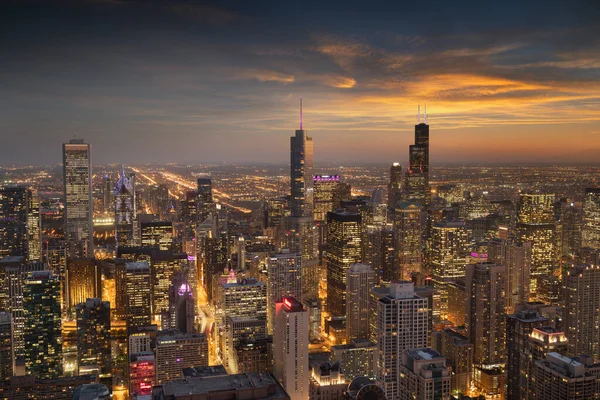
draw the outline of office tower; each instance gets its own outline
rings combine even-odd
[[[301,217],[288,217],[285,221],[285,247],[292,253],[301,255],[301,262],[303,298],[314,298],[318,297],[319,273],[319,264],[318,255],[319,249],[317,233],[317,228],[311,216]]]
[[[202,223],[213,213],[214,203],[213,198],[212,179],[208,178],[198,178],[197,181],[198,190],[197,209],[198,223]]]
[[[314,202],[313,219],[317,222],[325,222],[327,213],[334,211],[339,207],[342,200],[350,200],[351,194],[350,185],[341,181],[340,175],[316,175],[313,177],[314,197]]]
[[[586,188],[583,203],[582,239],[581,247],[588,247],[597,249],[600,248],[600,188]]]
[[[169,308],[168,312],[164,313],[161,320],[161,325],[162,329],[176,329],[184,333],[196,333],[195,322],[195,309],[194,298],[190,287],[182,273],[178,273],[174,279],[169,294]]]
[[[569,344],[568,355],[586,354],[591,356],[595,359],[600,359],[600,327],[598,323],[600,319],[600,265],[579,265],[572,268],[563,279],[564,311],[563,311],[565,331]]]
[[[232,364],[232,370],[236,370],[240,373],[257,372],[265,373],[272,371],[273,354],[272,356],[273,342],[272,337],[265,337],[260,339],[240,339],[235,347],[235,351]]]
[[[236,241],[237,255],[237,269],[238,271],[242,271],[246,269],[246,264],[245,266],[246,258],[246,245],[245,240],[243,236],[239,236]]]
[[[268,259],[267,301],[268,307],[267,311],[268,331],[272,335],[273,326],[273,322],[275,315],[275,303],[281,300],[283,296],[290,296],[300,300],[302,297],[302,277],[301,256],[297,254],[283,252]]]
[[[0,381],[8,380],[13,375],[14,367],[13,344],[13,327],[11,313],[2,311],[0,314]]]
[[[347,271],[347,276],[346,281],[347,285],[346,294],[346,327],[347,343],[350,343],[352,339],[362,338],[363,339],[368,338],[370,322],[369,320],[370,316],[369,311],[370,291],[376,286],[374,270],[368,265],[362,264],[352,264]]]
[[[114,192],[115,204],[115,240],[118,247],[125,247],[135,245],[134,240],[134,224],[136,216],[134,206],[134,188],[130,178],[126,176],[123,170],[115,186]]]
[[[499,364],[504,362],[505,342],[505,307],[504,303],[505,267],[489,263],[480,263],[467,265],[466,287],[467,297],[466,328],[471,341],[475,345],[473,358],[475,365],[485,367]]]
[[[85,303],[88,298],[94,298],[101,297],[102,292],[101,283],[102,285],[100,268],[95,259],[86,259],[68,260],[65,279],[66,287],[66,304],[67,310],[72,310],[78,303]]]
[[[27,373],[43,379],[56,378],[62,376],[63,369],[60,294],[60,283],[58,277],[54,276],[51,271],[36,271],[28,274],[23,286],[24,331],[25,355],[25,367]]]
[[[387,205],[389,209],[394,209],[400,202],[402,198],[403,190],[403,185],[402,183],[403,179],[402,168],[400,163],[394,162],[390,168],[390,179],[388,185],[388,192],[387,194],[388,198]]]
[[[520,243],[503,239],[494,239],[488,243],[488,262],[506,266],[506,286],[505,290],[506,294],[505,304],[507,313],[513,313],[515,305],[529,301],[530,280],[530,276],[532,249],[531,242]]]
[[[147,262],[126,262],[124,266],[124,293],[125,299],[124,308],[127,331],[130,332],[133,328],[151,325],[151,295],[152,291],[150,267]]]
[[[410,280],[410,277],[413,272],[421,272],[422,266],[422,240],[423,234],[421,218],[421,208],[418,204],[402,202],[403,203],[396,202],[396,206],[393,210],[393,231],[394,235],[393,239],[395,252],[394,257],[394,263],[398,268],[396,273],[383,278],[389,281],[396,280]]]
[[[322,331],[322,301],[318,298],[314,298],[310,299],[304,299],[302,302],[304,306],[309,312],[309,338],[311,342],[316,341],[321,341]]]
[[[464,222],[440,222],[433,225],[431,236],[431,243],[429,251],[431,255],[431,273],[435,282],[447,282],[454,279],[460,278],[464,278],[465,274],[466,258],[468,254],[469,238]]]
[[[399,373],[400,365],[400,356],[406,349],[421,348],[428,346],[429,333],[429,326],[428,299],[416,295],[413,284],[409,282],[401,282],[399,283],[391,283],[389,287],[377,301],[377,326],[376,330],[378,351],[378,361],[377,380],[386,393],[388,399],[398,399],[400,395],[400,377]]]
[[[114,210],[114,198],[112,180],[110,176],[105,174],[103,177],[103,182],[102,186],[103,194],[103,206],[105,214],[112,215]]]
[[[563,399],[576,400],[582,400],[595,399],[599,397],[599,373],[600,365],[591,363],[586,357],[570,358],[555,352],[550,352],[544,360],[539,360],[535,362],[533,374],[535,381],[535,400],[559,400]]]
[[[525,193],[520,195],[518,207],[517,224],[518,239],[522,242],[531,242],[532,251],[531,260],[531,267],[530,294],[536,294],[539,281],[543,276],[552,274],[556,266],[555,231],[554,206],[555,198],[554,194],[527,194]]]
[[[156,344],[156,384],[162,384],[183,378],[183,368],[208,366],[208,342],[205,335],[197,333],[187,334],[176,332],[169,332],[168,334],[158,336]]]
[[[427,120],[426,109],[424,116],[424,122],[420,122],[420,109],[419,107],[418,125],[415,126],[415,144],[409,146],[409,165],[405,177],[406,181],[405,186],[406,200],[410,202],[414,202],[424,207],[428,205],[430,200],[429,171],[429,125],[427,125]]]
[[[357,213],[351,213],[345,212],[331,212],[327,214],[327,302],[330,314],[337,317],[346,315],[346,271],[352,264],[361,262],[361,238],[362,234],[361,223],[361,215]]]
[[[284,296],[281,302],[276,302],[276,312],[274,328],[274,375],[280,381],[292,400],[306,400],[309,395],[309,370],[308,347],[309,343],[308,334],[309,328],[308,311],[293,297]]]
[[[339,363],[345,375],[347,382],[361,376],[365,376],[371,379],[375,379],[376,375],[377,355],[377,345],[366,339],[355,339],[348,344],[333,346],[331,347],[330,358],[331,363]]]
[[[464,326],[466,320],[465,313],[467,302],[467,297],[464,279],[461,279],[451,282],[445,285],[444,289],[447,296],[447,320],[452,322],[456,326]]]
[[[371,266],[375,274],[376,283],[381,280],[390,281],[396,275],[397,269],[394,262],[394,250],[393,231],[380,225],[363,225],[361,243],[361,259],[363,264],[367,264]]]
[[[14,356],[15,360],[22,360],[24,356],[24,335],[25,323],[23,295],[24,282],[28,273],[36,271],[42,271],[46,265],[40,262],[26,263],[24,257],[14,257],[6,257],[0,260],[0,273],[4,279],[0,283],[0,306],[11,313],[13,328],[13,336]]]
[[[312,400],[341,400],[345,398],[344,393],[348,386],[345,379],[345,376],[340,367],[339,363],[333,363],[327,362],[319,365],[314,365],[311,369],[309,396],[308,398]]]
[[[138,398],[141,396],[150,396],[152,393],[152,389],[156,382],[156,364],[155,357],[153,352],[148,351],[134,354],[130,356],[129,369],[129,393],[131,398]]]
[[[527,388],[526,376],[523,376],[522,371],[526,370],[529,342],[529,338],[535,328],[542,327],[549,323],[548,319],[543,317],[536,310],[522,310],[506,316],[506,348],[507,352],[506,367],[507,398],[512,399],[524,399],[529,398],[525,395]]]
[[[39,261],[41,258],[41,227],[39,211],[39,200],[37,190],[28,188],[27,186],[16,184],[11,184],[0,188],[0,258],[7,256],[20,256],[24,257],[29,261]]]
[[[451,393],[465,395],[470,392],[471,387],[473,356],[473,346],[468,337],[464,336],[456,331],[451,329],[442,329],[444,330],[434,332],[432,339],[434,349],[445,356],[450,371],[451,383]]]
[[[155,247],[161,250],[169,251],[173,251],[173,223],[169,221],[161,221],[157,222],[141,222],[141,247]]]
[[[392,400],[396,399],[407,400],[426,400],[449,399],[451,382],[450,372],[446,365],[446,358],[436,351],[430,348],[417,348],[405,350],[401,354],[402,360],[399,369],[400,378],[399,383],[399,391],[396,397],[392,397],[386,392],[388,399]]]
[[[224,350],[225,357],[223,364],[229,373],[239,373],[243,372],[244,365],[238,364],[241,353],[248,353],[246,347],[255,343],[261,343],[266,345],[268,355],[267,330],[266,321],[264,317],[251,317],[245,316],[241,317],[235,316],[226,316],[225,321],[225,331],[223,339],[226,343]]]
[[[302,120],[302,100],[300,106],[300,129],[295,131],[295,136],[290,137],[290,164],[291,200],[290,205],[292,217],[313,216],[313,139],[307,135],[307,131],[303,129]]]
[[[78,364],[79,375],[88,374],[98,374],[104,376],[111,373],[111,336],[110,331],[111,327],[110,318],[110,303],[99,298],[89,298],[83,303],[76,304],[77,338]]]
[[[64,194],[64,233],[68,248],[69,258],[93,257],[93,221],[92,179],[91,156],[91,144],[85,144],[82,139],[71,139],[69,143],[63,144],[63,172]]]

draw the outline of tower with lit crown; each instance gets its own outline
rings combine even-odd
[[[114,190],[115,208],[115,239],[118,247],[122,247],[134,245],[134,225],[135,211],[134,204],[134,191],[132,182],[130,178],[126,176],[124,170],[123,170],[118,180]]]

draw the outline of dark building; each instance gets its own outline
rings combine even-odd
[[[390,169],[390,180],[388,184],[388,203],[387,201],[388,208],[393,209],[401,201],[402,197],[403,185],[402,180],[403,182],[402,166],[398,163],[393,163]]]
[[[6,256],[22,256],[31,261],[41,259],[40,230],[39,202],[37,191],[22,185],[8,185],[0,188],[0,258]]]
[[[99,298],[90,298],[84,303],[80,303],[76,305],[77,337],[78,365],[80,374],[84,371],[91,374],[98,374],[106,376],[111,373],[110,316],[110,303]]]
[[[295,131],[295,135],[290,138],[290,169],[291,192],[291,215],[294,217],[313,216],[313,139],[307,135],[307,131],[303,129],[302,122],[302,102],[300,107],[300,129]]]
[[[406,195],[406,201],[415,202],[424,207],[428,205],[430,200],[429,173],[429,125],[427,125],[427,115],[425,109],[424,122],[420,122],[420,107],[419,110],[419,123],[415,127],[415,143],[409,146],[409,163],[406,175],[406,185],[405,189]]]
[[[203,223],[213,212],[214,203],[213,198],[212,183],[212,179],[208,178],[197,178],[198,192],[197,204],[197,213],[198,223]]]

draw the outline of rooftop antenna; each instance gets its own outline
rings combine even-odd
[[[427,124],[427,113],[426,108],[426,104],[425,102],[424,117],[424,123]]]
[[[302,102],[302,98],[300,98],[300,130],[303,130],[303,119]]]
[[[418,124],[420,124],[420,120],[421,116],[420,111],[420,103],[418,106]]]

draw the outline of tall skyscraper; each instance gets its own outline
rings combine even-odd
[[[402,202],[403,203],[396,202],[396,206],[393,210],[393,237],[395,254],[394,255],[394,263],[397,267],[392,275],[383,278],[389,281],[394,280],[410,280],[412,272],[421,272],[423,258],[422,249],[423,235],[421,217],[421,208],[418,204]]]
[[[425,108],[424,119],[421,123],[420,108],[419,106],[418,123],[415,127],[415,143],[409,146],[409,165],[405,176],[406,180],[405,190],[406,194],[406,200],[417,203],[424,207],[428,206],[430,199],[429,172],[429,126],[427,123],[427,114]]]
[[[69,143],[63,144],[63,172],[64,194],[64,232],[68,247],[69,258],[93,257],[93,222],[92,179],[91,154],[91,145],[84,143],[83,139],[71,139]]]
[[[26,372],[40,379],[56,378],[62,376],[63,370],[61,321],[60,294],[60,280],[50,271],[38,271],[27,274],[23,288],[25,362]]]
[[[86,259],[68,260],[65,279],[66,285],[66,305],[67,309],[72,311],[77,304],[86,302],[88,298],[96,298],[101,297],[102,293],[101,284],[102,284],[100,267],[95,259]]]
[[[582,236],[582,247],[588,247],[597,249],[600,248],[600,188],[586,188],[583,203],[583,213]]]
[[[340,175],[316,175],[313,177],[314,199],[314,206],[313,215],[314,221],[325,222],[327,213],[333,211],[340,206],[340,202],[343,200],[350,200],[351,193],[350,185],[341,181]]]
[[[403,189],[403,179],[402,168],[400,163],[394,162],[390,168],[390,180],[388,184],[388,194],[387,192],[388,200],[387,205],[389,209],[394,209],[402,199]]]
[[[76,305],[77,337],[78,367],[79,375],[90,374],[97,374],[101,376],[105,376],[111,374],[111,362],[110,303],[99,298],[89,298],[84,302]]]
[[[449,399],[451,383],[450,371],[446,365],[446,358],[436,351],[430,348],[417,348],[403,351],[399,372],[400,376],[398,396],[394,398],[388,395],[388,399],[415,400],[428,400]]]
[[[531,242],[520,243],[513,241],[497,238],[488,243],[488,262],[506,266],[506,287],[505,289],[506,297],[505,301],[506,311],[509,314],[513,313],[516,305],[527,302],[529,299],[531,262],[532,250]]]
[[[592,356],[596,360],[600,359],[600,327],[598,321],[600,321],[600,265],[581,265],[571,268],[563,279],[564,323],[566,335],[568,339],[568,354],[572,355],[585,354]]]
[[[114,212],[114,198],[112,180],[110,176],[105,174],[103,177],[103,183],[102,187],[103,195],[103,203],[104,213],[111,216]]]
[[[162,314],[161,321],[161,329],[176,329],[184,333],[196,333],[195,320],[195,309],[194,298],[190,287],[182,273],[178,273],[175,277],[169,293],[169,311]]]
[[[292,400],[306,400],[309,395],[309,362],[308,358],[309,332],[309,316],[307,310],[295,298],[286,296],[281,301],[276,303],[276,312],[274,328],[274,375],[280,381]]]
[[[480,263],[467,265],[466,284],[467,299],[466,322],[466,328],[471,341],[474,345],[474,364],[486,368],[498,365],[504,362],[505,350],[505,307],[504,303],[505,267],[489,263]]]
[[[361,262],[361,215],[357,213],[350,213],[345,212],[331,212],[327,214],[327,300],[329,311],[332,316],[344,316],[346,312],[346,271],[352,264]]]
[[[302,99],[300,105],[300,129],[295,131],[295,136],[291,137],[290,146],[290,159],[291,173],[290,177],[291,183],[291,215],[294,217],[313,216],[313,140],[303,128],[302,115]]]
[[[268,263],[267,298],[268,310],[268,329],[271,334],[272,332],[275,315],[275,304],[280,301],[285,296],[290,296],[295,298],[300,301],[302,298],[302,279],[301,256],[294,253],[286,253],[284,252],[269,258]]]
[[[346,321],[347,343],[350,343],[352,339],[365,339],[369,337],[370,322],[369,318],[372,317],[369,312],[370,300],[370,292],[375,286],[375,274],[373,270],[369,265],[361,264],[352,264],[347,270],[347,276],[346,281],[347,285],[346,294]]]
[[[13,331],[12,318],[10,312],[1,311],[0,314],[0,382],[8,379],[14,375],[14,366],[13,343]]]
[[[128,333],[133,328],[151,325],[151,295],[152,291],[151,280],[151,273],[150,268],[147,262],[126,262],[124,271],[125,275],[124,285],[125,297],[125,317]]]
[[[430,333],[429,324],[428,299],[416,295],[413,284],[409,282],[391,283],[389,289],[376,301],[377,313],[376,319],[377,323],[376,329],[378,352],[378,362],[377,379],[378,383],[384,390],[388,399],[394,400],[401,398],[400,381],[401,377],[400,370],[401,354],[408,349],[427,347]]]
[[[554,194],[532,194],[524,193],[520,195],[518,207],[517,225],[518,237],[521,242],[531,242],[532,251],[531,260],[531,269],[530,292],[533,296],[539,292],[537,290],[539,282],[544,276],[552,274],[557,267],[555,243],[555,225],[554,208],[555,198]]]
[[[37,261],[41,259],[41,228],[39,210],[39,200],[37,191],[20,184],[11,184],[0,188],[0,258],[6,256],[23,256],[29,261]]]
[[[198,333],[186,334],[175,332],[171,332],[157,337],[156,354],[156,383],[160,385],[166,383],[183,378],[183,369],[193,367],[204,367],[208,366],[208,342],[206,336]]]
[[[450,368],[451,374],[451,390],[453,394],[458,393],[465,395],[470,392],[471,388],[473,361],[473,345],[466,336],[464,336],[456,331],[451,329],[443,329],[445,330],[433,332],[433,348],[446,357],[447,364]]]
[[[169,251],[173,251],[173,223],[169,221],[160,221],[156,222],[141,222],[141,247],[155,247],[161,250]]]
[[[123,169],[114,189],[115,209],[115,240],[118,247],[125,247],[135,245],[134,240],[134,228],[136,215],[135,212],[135,200],[133,183],[130,178],[126,176]]]
[[[208,178],[197,178],[198,191],[197,208],[197,213],[198,223],[202,224],[213,212],[214,203],[213,198],[212,179]]]

